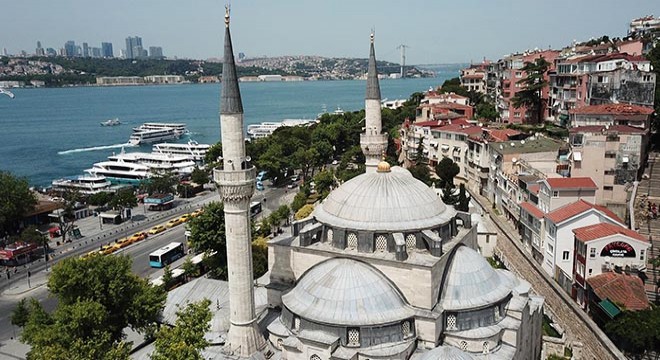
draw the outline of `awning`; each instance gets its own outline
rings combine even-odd
[[[573,155],[573,160],[576,161],[582,161],[582,159],[581,152],[574,152]]]
[[[429,141],[429,144],[434,147],[437,147],[438,146],[438,142],[436,141]]]
[[[446,144],[442,144],[441,149],[444,151],[448,151],[450,147],[450,146]]]
[[[608,316],[612,319],[617,316],[621,312],[617,305],[613,303],[608,299],[605,299],[598,303],[598,305],[605,313]]]
[[[102,218],[113,219],[121,215],[117,212],[103,212],[98,215]]]
[[[461,148],[458,146],[454,146],[453,153],[454,153],[458,152],[460,155]]]

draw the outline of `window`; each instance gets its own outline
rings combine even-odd
[[[332,243],[333,239],[333,231],[332,229],[328,229],[327,232],[327,241],[331,243]]]
[[[405,338],[409,337],[412,333],[411,329],[411,325],[410,321],[404,321],[401,326],[403,337]]]
[[[591,269],[590,267],[588,270],[588,275],[591,276],[593,271],[592,267]]]
[[[595,258],[596,256],[596,248],[590,248],[590,258]]]
[[[643,77],[643,81],[646,82],[650,82],[651,80],[651,76],[649,75],[644,75]]]
[[[347,241],[347,248],[350,249],[355,249],[357,248],[358,240],[357,234],[356,234],[352,232],[348,234]]]
[[[489,352],[489,344],[486,340],[484,343],[483,341],[482,349],[482,353],[484,354],[488,354]]]
[[[310,359],[311,360],[321,360],[321,358],[317,355],[315,354],[311,356]]]
[[[300,326],[301,322],[299,317],[295,316],[297,317],[294,317],[294,329],[295,331],[299,331],[300,330]]]
[[[447,325],[446,323],[447,330],[457,330],[457,320],[456,315],[452,314],[448,315],[447,316]]]
[[[615,152],[611,152],[609,151],[605,153],[605,158],[616,158],[616,154]]]
[[[359,329],[355,328],[349,328],[348,331],[347,342],[347,346],[359,347],[360,345],[360,338]]]
[[[552,244],[548,244],[548,249],[549,253],[554,253],[554,248]]]
[[[615,175],[616,171],[615,173],[615,170],[605,170],[604,173],[604,175]]]
[[[641,250],[640,252],[640,256],[639,258],[640,260],[644,260],[645,250]]]
[[[556,234],[556,227],[554,225],[550,224],[549,223],[548,229],[549,227],[549,235],[553,238],[555,238]]]
[[[560,197],[559,196],[559,192],[557,191],[553,191],[553,196],[551,197],[556,198]]]
[[[459,344],[461,350],[463,351],[467,351],[467,347],[468,345],[466,341],[461,341]]]
[[[415,249],[416,247],[417,240],[415,235],[413,234],[408,234],[406,237],[406,246],[408,251],[411,251]]]
[[[562,261],[563,259],[564,261],[569,260],[569,251],[563,251],[562,257]]]
[[[376,238],[376,243],[375,245],[376,251],[380,251],[382,252],[387,251],[387,237],[384,235],[378,235]]]
[[[515,77],[518,78],[522,78],[522,72],[518,71],[516,72],[515,73]]]
[[[515,118],[519,118],[521,117],[521,113],[519,112],[514,112],[514,116]]]
[[[283,349],[283,340],[280,338],[278,338],[277,341],[277,345],[276,347],[281,350]]]
[[[606,191],[613,191],[613,186],[603,186],[603,190]]]

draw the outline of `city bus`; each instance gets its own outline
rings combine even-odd
[[[261,202],[251,202],[250,207],[250,214],[253,219],[256,215],[257,215],[262,212],[262,206]]]
[[[184,256],[184,244],[176,242],[172,242],[166,246],[159,249],[149,254],[149,263],[151,267],[158,268],[162,268],[167,265]]]

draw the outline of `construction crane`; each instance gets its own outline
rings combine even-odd
[[[403,78],[404,78],[405,74],[404,70],[405,66],[405,58],[406,60],[405,54],[405,50],[406,48],[410,48],[410,46],[403,44],[399,44],[396,49],[401,50],[401,62],[400,77]]]

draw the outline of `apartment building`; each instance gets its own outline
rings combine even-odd
[[[587,281],[591,278],[609,272],[618,271],[635,272],[645,268],[648,253],[651,245],[648,239],[634,231],[616,224],[608,223],[600,223],[573,229],[574,239],[574,258],[573,277],[574,281],[571,295],[583,308],[587,308]]]
[[[539,182],[538,201],[538,207],[543,213],[547,213],[581,199],[595,204],[596,197],[595,195],[598,188],[595,182],[589,177],[577,177],[565,178],[548,178]]]
[[[461,85],[469,91],[473,91],[481,93],[485,95],[487,94],[487,90],[488,70],[490,62],[485,60],[480,64],[472,65],[466,69],[462,69],[460,73],[460,77]]]
[[[602,104],[586,106],[569,111],[569,119],[571,127],[588,126],[601,126],[624,125],[635,127],[642,129],[650,129],[651,116],[655,110],[651,108],[637,105],[623,104]]]
[[[467,140],[467,165],[466,170],[468,178],[467,186],[469,190],[478,193],[484,197],[488,186],[488,182],[491,160],[488,147],[490,142],[503,142],[523,139],[528,136],[516,130],[509,129],[483,128],[481,133],[470,135]]]

